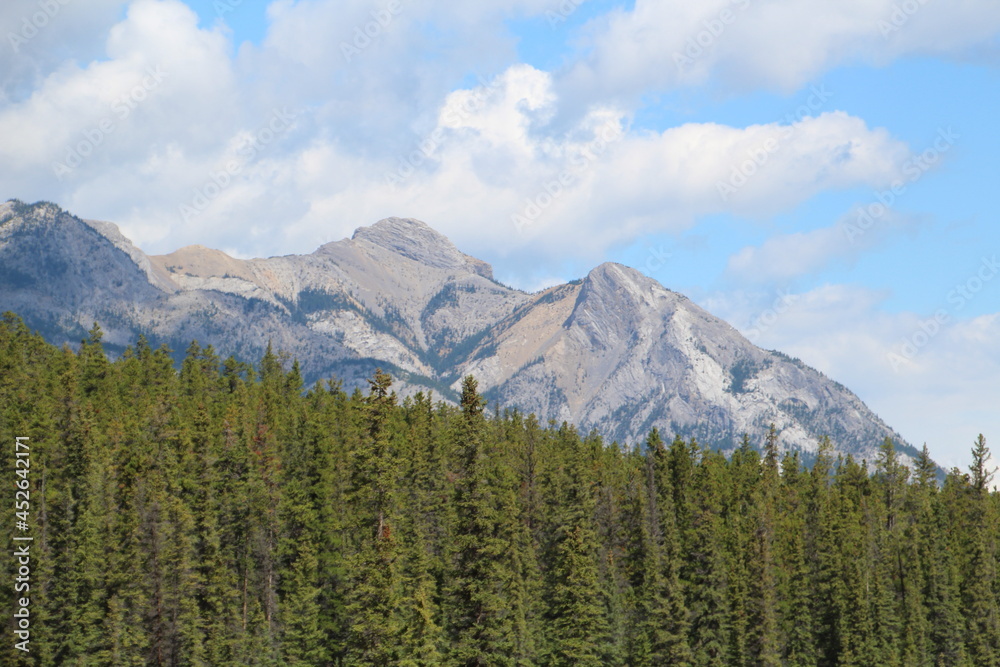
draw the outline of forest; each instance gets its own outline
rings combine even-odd
[[[806,468],[798,452],[779,452],[775,430],[763,443],[747,441],[727,456],[704,444],[652,431],[642,443],[619,443],[484,402],[472,377],[465,378],[457,407],[422,392],[401,400],[384,372],[369,379],[370,390],[346,392],[335,379],[305,388],[299,364],[271,350],[252,366],[192,342],[179,369],[168,351],[140,339],[112,362],[105,353],[97,325],[77,349],[52,347],[9,312],[0,321],[0,439],[7,497],[0,499],[0,518],[8,535],[0,602],[6,619],[0,659],[3,665],[118,665],[639,666],[1000,666],[1000,494],[991,491],[987,441],[970,437],[970,466],[941,477],[926,448],[911,470],[887,439],[874,462],[838,456],[830,440],[821,441],[814,465]],[[30,536],[30,590],[15,592],[17,536]],[[30,600],[30,652],[15,648],[20,597]],[[31,513],[18,515],[14,495],[20,479],[27,479]],[[30,470],[18,477],[16,438],[30,442]]]

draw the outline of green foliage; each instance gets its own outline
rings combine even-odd
[[[48,345],[10,313],[0,319],[0,466],[13,471],[13,437],[31,437],[32,653],[20,656],[8,641],[0,646],[0,664],[64,665],[504,665],[519,666],[604,665],[824,665],[992,666],[1000,655],[1000,494],[990,491],[989,451],[982,436],[975,443],[968,475],[955,468],[939,487],[937,468],[924,449],[911,472],[892,441],[883,442],[873,470],[851,458],[836,460],[829,440],[821,443],[808,470],[800,452],[779,455],[776,430],[762,443],[743,442],[730,459],[678,436],[667,446],[655,430],[636,451],[604,445],[596,434],[583,437],[568,425],[544,427],[515,411],[488,416],[474,379],[463,380],[460,406],[450,407],[422,393],[398,402],[387,373],[374,372],[370,395],[346,395],[336,381],[303,390],[303,369],[271,348],[255,367],[219,358],[212,349],[191,343],[177,371],[170,351],[141,339],[110,363],[99,326],[91,330],[77,352]],[[0,562],[6,581],[13,581],[16,563],[9,553]],[[0,607],[13,608],[13,588],[0,586]],[[0,521],[14,525],[14,507],[0,503]]]

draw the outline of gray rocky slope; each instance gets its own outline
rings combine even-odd
[[[27,205],[13,200],[0,205],[0,309],[15,311],[52,342],[77,344],[96,320],[104,330],[106,347],[115,354],[143,334],[182,353],[192,340],[211,345],[222,355],[257,361],[269,342],[300,360],[309,381],[336,376],[348,387],[361,385],[378,365],[393,372],[402,394],[432,388],[440,398],[453,399],[463,376],[473,374],[488,397],[499,404],[600,432],[606,439],[635,444],[655,425],[668,435],[679,433],[728,450],[744,432],[758,445],[772,422],[778,427],[782,446],[815,453],[820,436],[829,435],[839,451],[872,461],[881,439],[890,435],[911,455],[913,450],[849,390],[797,360],[757,348],[726,323],[639,272],[619,264],[603,263],[582,279],[531,295],[495,282],[490,265],[461,253],[449,240],[417,220],[391,218],[357,230],[352,238],[327,244],[310,254],[241,261],[202,246],[190,246],[165,256],[146,256],[110,223],[80,220],[50,203]]]

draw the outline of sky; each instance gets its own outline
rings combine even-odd
[[[940,464],[965,468],[977,433],[1000,442],[1000,234],[995,217],[1000,83],[1000,4],[993,0],[729,0],[615,2],[608,0],[274,0],[10,0],[0,7],[0,197],[52,201],[82,217],[113,221],[145,252],[159,255],[196,242],[242,257],[306,253],[388,216],[419,218],[449,237],[464,251],[492,263],[498,280],[529,291],[580,277],[605,260],[633,266],[728,321],[758,345],[795,356],[849,387],[914,446],[927,445]]]

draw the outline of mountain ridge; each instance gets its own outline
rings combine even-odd
[[[915,451],[849,390],[799,361],[752,345],[733,327],[635,269],[612,262],[601,263],[581,279],[531,294],[497,283],[490,264],[465,254],[426,223],[410,218],[388,218],[356,230],[352,237],[325,244],[309,254],[243,260],[204,246],[187,246],[165,255],[147,256],[110,222],[84,221],[49,203],[25,204],[13,199],[0,206],[0,309],[18,312],[53,343],[77,342],[93,320],[101,324],[114,353],[141,335],[183,351],[193,339],[248,361],[258,360],[268,340],[300,360],[310,382],[336,374],[348,386],[361,386],[377,365],[396,374],[401,394],[430,389],[454,401],[462,376],[475,374],[486,397],[547,420],[566,421],[624,443],[639,443],[653,426],[729,449],[746,432],[758,443],[772,421],[780,428],[782,448],[814,452],[821,435],[829,435],[844,453],[872,460],[883,437],[893,437],[909,458]]]

